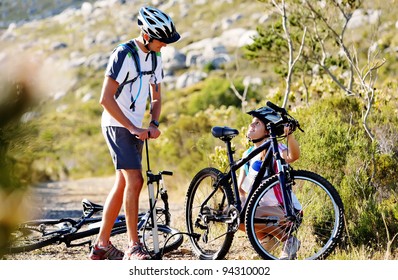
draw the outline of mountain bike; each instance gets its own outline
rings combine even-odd
[[[230,169],[224,172],[212,167],[207,167],[199,171],[192,180],[187,191],[185,204],[187,233],[199,235],[200,239],[190,237],[191,246],[197,258],[206,260],[213,259],[223,259],[229,251],[236,231],[244,224],[249,241],[257,253],[264,259],[279,259],[289,239],[293,237],[300,242],[300,246],[295,254],[294,259],[326,259],[335,248],[342,237],[344,226],[344,208],[340,197],[334,186],[327,180],[314,172],[303,170],[295,170],[282,159],[278,147],[278,140],[284,137],[284,126],[289,126],[292,134],[297,128],[301,130],[299,122],[288,114],[286,110],[270,102],[266,105],[275,111],[274,120],[267,125],[270,135],[269,140],[265,142],[240,159],[234,161],[231,140],[239,134],[238,130],[228,127],[212,127],[212,135],[225,143]],[[236,171],[247,163],[262,151],[267,151],[245,203],[241,201],[239,194]],[[280,211],[283,215],[269,215],[264,209],[269,206],[266,201],[275,190],[279,192],[282,198],[282,203],[278,205],[272,205],[274,210]],[[297,208],[297,200],[301,206]],[[274,172],[274,162],[277,167]]]
[[[10,254],[15,253],[21,253],[38,249],[46,246],[64,243],[68,247],[87,245],[91,246],[95,236],[99,233],[102,219],[101,214],[104,206],[92,202],[87,199],[82,199],[83,214],[80,218],[41,219],[29,221],[20,224],[11,235],[11,241],[6,252]],[[149,202],[149,209],[145,212],[139,213],[138,218],[138,228],[139,236],[145,248],[153,259],[161,259],[163,254],[177,249],[183,242],[183,236],[178,230],[170,227],[171,217],[169,210],[168,195],[166,186],[163,179],[164,175],[172,176],[174,174],[170,171],[161,171],[157,174],[153,174],[149,166],[148,140],[145,140],[147,162],[148,170],[146,171]],[[111,236],[122,234],[127,232],[125,215],[118,215],[111,232]],[[162,203],[162,207],[157,206],[160,197]],[[155,195],[155,185],[157,190]]]

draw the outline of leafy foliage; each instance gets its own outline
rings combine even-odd
[[[337,188],[344,202],[348,229],[347,234],[349,242],[353,242],[355,246],[363,244],[376,248],[384,243],[388,238],[386,231],[393,232],[398,231],[395,218],[391,214],[396,213],[397,179],[396,170],[398,166],[398,159],[397,154],[384,154],[380,152],[376,143],[371,143],[365,134],[360,123],[356,123],[354,114],[360,113],[360,104],[353,98],[335,98],[324,99],[305,110],[298,110],[299,119],[303,121],[305,133],[298,135],[302,152],[302,156],[297,165],[303,168],[312,170],[328,178]],[[398,122],[395,121],[393,126],[397,129]]]

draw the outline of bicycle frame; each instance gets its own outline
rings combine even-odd
[[[231,141],[233,137],[229,136],[219,138],[226,143],[229,164],[229,171],[221,176],[216,183],[215,186],[228,185],[231,180],[235,197],[235,206],[240,213],[244,212],[239,194],[236,172],[239,169],[262,151],[267,150],[266,154],[259,171],[253,183],[251,190],[247,196],[250,198],[255,189],[259,187],[268,168],[273,172],[273,169],[268,167],[272,164],[272,160],[275,159],[277,166],[277,173],[282,192],[283,204],[287,219],[294,219],[295,216],[293,212],[291,202],[286,183],[287,167],[282,158],[279,151],[277,138],[274,132],[274,124],[270,123],[267,128],[270,132],[270,141],[266,141],[247,155],[235,162],[233,157],[234,151],[232,150]],[[201,211],[203,208],[212,196],[217,191],[216,187],[213,192],[209,196],[201,205]]]
[[[233,243],[234,234],[239,230],[244,230],[255,251],[264,259],[324,259],[330,254],[342,237],[344,226],[344,207],[337,191],[331,183],[320,175],[307,170],[293,170],[284,158],[285,151],[280,150],[280,140],[298,129],[303,132],[298,121],[287,113],[286,110],[267,101],[268,108],[260,108],[249,113],[266,124],[266,128],[269,134],[263,143],[259,142],[239,159],[235,160],[231,143],[234,138],[239,135],[239,131],[230,127],[212,127],[211,134],[225,143],[228,161],[228,167],[224,172],[212,166],[203,168],[196,173],[189,186],[186,197],[186,222],[189,233],[199,234],[201,238],[197,240],[191,238],[191,245],[196,256],[203,260],[224,259]],[[249,170],[248,179],[244,176],[237,178],[237,169],[243,174],[248,164],[257,161]],[[245,198],[240,198],[240,179],[244,180]],[[293,138],[287,142],[295,146]],[[298,251],[303,243],[305,250]]]
[[[77,240],[89,237],[99,233],[100,225],[103,217],[91,217],[94,215],[102,211],[102,206],[97,205],[85,199],[82,202],[84,210],[83,209],[83,214],[80,218],[76,220],[71,218],[63,218],[58,220],[54,219],[52,222],[53,224],[66,223],[70,223],[71,227],[62,228],[57,231],[53,231],[48,233],[44,233],[43,236],[53,234],[57,232],[61,233],[58,244],[65,243],[66,247],[74,247],[81,246],[86,244],[91,245],[92,241],[93,240],[89,240],[78,243],[71,243]],[[126,232],[126,229],[123,215],[119,215],[114,225],[114,229],[112,231],[112,235]],[[85,225],[89,225],[89,229],[81,231],[79,230]],[[144,214],[139,214],[139,220],[143,215]],[[120,221],[121,218],[124,221]]]

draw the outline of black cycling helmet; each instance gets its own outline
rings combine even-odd
[[[257,118],[263,122],[266,125],[271,122],[272,123],[276,124],[283,120],[282,119],[281,115],[271,108],[267,106],[263,106],[265,107],[258,108],[258,109],[247,112],[247,114],[252,115],[252,116]]]
[[[180,39],[180,34],[176,30],[175,26],[172,20],[169,16],[158,9],[149,6],[145,6],[139,10],[138,19],[138,25],[143,32],[149,35],[150,38],[156,39],[164,43],[168,44],[176,42]]]
[[[276,125],[275,128],[274,132],[277,136],[281,136],[284,134],[284,130],[283,119],[280,114],[273,109],[267,106],[263,106],[265,107],[258,108],[258,109],[247,112],[247,114],[248,114],[259,119],[259,120],[263,122],[267,129],[267,124],[272,123]],[[250,140],[254,143],[261,141],[269,136],[270,135],[265,135],[265,136],[259,139],[252,139]]]

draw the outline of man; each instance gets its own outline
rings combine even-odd
[[[100,99],[100,103],[104,109],[101,124],[104,136],[108,145],[116,171],[116,181],[105,202],[104,207],[102,225],[97,239],[90,253],[90,258],[95,260],[110,259],[148,259],[149,255],[144,251],[138,236],[137,229],[139,202],[139,196],[144,182],[141,165],[143,141],[149,138],[157,139],[161,133],[158,127],[161,108],[161,87],[159,83],[163,78],[162,64],[160,55],[152,56],[151,52],[159,53],[162,47],[179,40],[180,36],[176,29],[172,20],[168,15],[155,8],[147,6],[139,9],[138,25],[141,30],[141,35],[126,44],[118,46],[112,54],[108,63]],[[112,227],[120,211],[122,205],[124,205],[128,239],[128,247],[124,253],[112,245],[109,239]],[[147,128],[143,128],[142,124],[149,94],[151,102],[151,122]],[[136,62],[133,58],[134,50],[138,54],[141,72],[138,72]],[[153,59],[157,60],[155,69],[153,69]],[[134,77],[131,83],[124,83]]]

